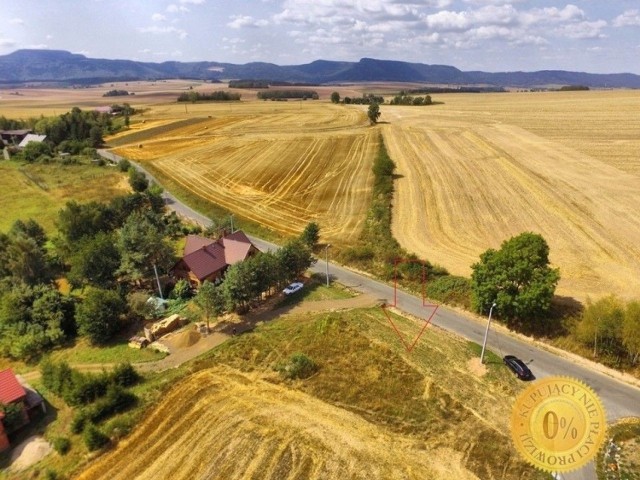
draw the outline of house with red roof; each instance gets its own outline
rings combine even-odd
[[[4,405],[17,404],[22,409],[24,424],[28,423],[29,419],[25,407],[25,401],[27,397],[27,393],[24,388],[20,383],[11,369],[0,371],[0,404]],[[12,432],[7,432],[4,423],[4,413],[0,412],[0,452],[10,446],[7,434]]]
[[[227,268],[232,265],[247,259],[259,251],[241,230],[217,239],[213,239],[196,235],[187,235],[183,256],[172,269],[172,275],[177,278],[185,279],[195,286],[199,286],[206,280],[213,282],[221,280]]]
[[[18,405],[22,414],[22,423],[18,425],[12,425],[12,430],[8,431],[5,421],[6,415],[0,410],[0,452],[11,446],[7,435],[13,431],[29,423],[31,418],[36,415],[39,410],[46,411],[43,399],[39,394],[22,379],[17,377],[11,369],[7,369],[0,371],[0,405]]]

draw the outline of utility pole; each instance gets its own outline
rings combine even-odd
[[[331,245],[329,244],[328,243],[325,247],[325,252],[326,272],[326,286],[329,287],[329,271],[328,254],[328,250]]]
[[[488,336],[488,334],[491,322],[492,315],[492,311],[496,304],[494,301],[490,309],[488,322],[485,333],[484,338],[481,354],[480,360],[482,365]]]
[[[162,292],[162,290],[158,274],[157,268],[155,264],[153,264],[153,266],[157,283],[158,290],[160,298],[163,300],[164,300]]]
[[[232,235],[234,232],[234,227],[233,222],[234,214],[230,214],[230,219],[231,231]]]

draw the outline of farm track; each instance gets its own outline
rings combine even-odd
[[[444,448],[430,453],[424,450],[423,442],[389,432],[368,422],[359,416],[321,401],[304,393],[267,381],[255,374],[243,373],[225,366],[194,373],[176,385],[131,436],[93,463],[91,467],[79,476],[79,480],[116,480],[170,478],[175,480],[208,479],[255,479],[270,478],[285,479],[392,478],[396,479],[443,478],[473,479],[477,478],[460,466],[461,455]]]

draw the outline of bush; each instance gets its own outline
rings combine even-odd
[[[297,353],[292,355],[290,359],[286,364],[282,365],[277,368],[283,377],[289,379],[304,379],[309,377],[317,371],[319,367],[313,360],[303,353]]]
[[[186,300],[192,297],[193,293],[191,285],[185,279],[179,279],[176,283],[170,295],[171,298],[176,299],[182,300]]]
[[[44,478],[46,480],[58,480],[61,478],[55,470],[48,469],[45,471]]]
[[[90,451],[94,451],[99,449],[109,443],[109,438],[105,435],[93,424],[89,424],[85,429],[83,435],[83,439],[85,444]]]
[[[137,400],[136,396],[120,387],[111,385],[105,397],[96,401],[87,412],[88,419],[95,423],[98,423],[117,413],[123,412],[134,405]]]
[[[54,437],[51,442],[53,447],[55,451],[61,455],[68,453],[71,447],[71,443],[69,439],[65,437]]]
[[[447,275],[438,278],[433,281],[428,283],[426,289],[426,295],[430,298],[447,304],[456,305],[466,308],[470,308],[471,304],[471,283],[470,279],[463,277],[451,275]]]
[[[112,383],[118,386],[123,387],[127,387],[132,386],[136,384],[141,380],[141,376],[139,374],[131,364],[127,362],[128,363],[121,363],[116,366],[111,374],[111,379]]]
[[[122,158],[118,163],[118,169],[122,172],[128,172],[131,167],[131,163],[126,159]]]
[[[87,413],[83,410],[79,410],[74,416],[71,423],[70,428],[71,432],[75,434],[82,433],[84,429],[87,424]]]

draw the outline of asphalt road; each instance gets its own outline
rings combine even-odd
[[[582,361],[578,362],[560,353],[553,352],[507,333],[503,333],[493,328],[489,336],[488,348],[498,355],[513,354],[524,360],[537,378],[555,375],[567,376],[580,379],[592,388],[602,399],[609,421],[628,416],[640,416],[640,389],[600,371],[601,369]],[[395,296],[393,287],[368,277],[330,263],[329,268],[330,279],[393,304],[396,299],[396,307],[416,317],[426,319],[432,311],[422,306],[422,299],[398,290]],[[486,325],[441,305],[432,320],[432,324],[457,334],[471,341],[482,344]],[[185,205],[168,192],[162,193],[169,208],[204,225],[209,225],[209,219]],[[595,471],[592,464],[582,469],[559,477],[568,480],[596,480]],[[262,251],[277,248],[275,245],[254,237],[249,237]],[[98,150],[99,154],[108,159],[116,162],[121,158],[104,150]],[[325,273],[326,265],[323,260],[319,260],[312,270],[319,273]],[[156,181],[148,172],[131,162],[140,170],[146,173],[149,178]]]

